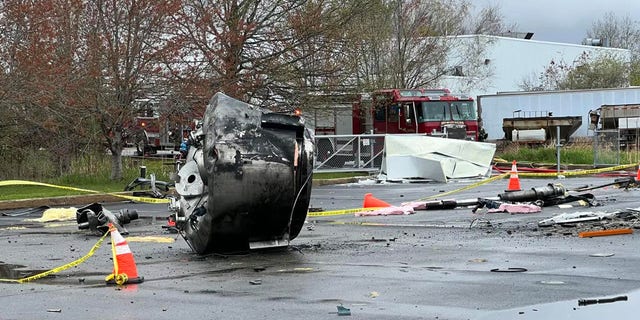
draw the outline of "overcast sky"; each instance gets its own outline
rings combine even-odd
[[[533,40],[571,43],[580,44],[585,37],[593,22],[602,18],[606,12],[612,12],[619,17],[623,17],[628,14],[635,21],[640,21],[640,1],[634,0],[471,0],[476,7],[483,7],[489,4],[498,4],[508,25],[515,22],[518,27],[518,32],[534,32]]]

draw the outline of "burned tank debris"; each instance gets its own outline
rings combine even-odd
[[[78,224],[78,228],[82,230],[90,230],[95,233],[99,234],[103,234],[109,229],[107,225],[108,223],[112,223],[117,228],[120,233],[125,235],[129,233],[124,225],[129,223],[133,220],[137,220],[139,216],[136,210],[123,209],[115,213],[105,208],[100,203],[95,203],[79,208],[76,212],[76,221]]]
[[[304,118],[295,115],[271,112],[232,98],[217,92],[210,101],[206,109],[203,120],[188,138],[189,149],[184,161],[178,164],[175,189],[178,196],[172,198],[169,207],[178,230],[193,250],[200,254],[285,246],[298,235],[305,221],[311,195],[314,144],[312,131],[305,125]]]

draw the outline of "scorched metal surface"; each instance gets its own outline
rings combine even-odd
[[[229,97],[221,93],[216,93],[207,107],[202,124],[189,138],[189,149],[184,165],[179,169],[176,181],[176,192],[180,195],[170,203],[170,209],[176,213],[176,225],[193,250],[198,253],[216,252],[288,245],[299,233],[305,220],[310,199],[314,149],[312,133],[305,125],[304,119],[298,116],[270,112]]]

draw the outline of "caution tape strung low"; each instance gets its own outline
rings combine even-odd
[[[0,186],[30,185],[41,186],[67,190],[85,192],[95,194],[103,194],[117,197],[129,200],[136,202],[151,203],[169,203],[169,199],[158,199],[154,198],[142,197],[131,196],[115,193],[105,193],[100,191],[64,186],[23,180],[4,180],[0,182]]]
[[[567,176],[576,176],[597,174],[607,172],[616,171],[638,166],[637,164],[629,164],[625,165],[621,165],[610,167],[596,169],[582,170],[557,172],[546,172],[542,173],[528,172],[518,172],[518,176],[525,177],[546,177]]]
[[[381,208],[354,208],[352,209],[335,210],[327,211],[309,212],[307,213],[307,217],[312,217],[333,216],[339,215],[354,214],[360,212],[371,211],[376,210]]]
[[[109,232],[106,232],[90,250],[87,254],[80,258],[72,262],[52,269],[38,274],[23,278],[19,279],[1,279],[0,277],[0,282],[4,282],[23,283],[28,282],[49,276],[50,275],[55,274],[79,265],[84,262],[93,255],[99,248],[103,242],[107,235],[109,235]]]

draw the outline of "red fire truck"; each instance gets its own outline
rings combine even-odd
[[[457,139],[478,140],[479,129],[474,100],[470,97],[462,95],[454,95],[447,89],[386,89],[373,92],[369,101],[361,99],[353,104],[353,134],[369,133],[380,134],[420,133]]]
[[[332,107],[328,105],[322,108],[323,113],[316,109],[310,117],[315,128],[317,139],[317,163],[321,167],[341,167],[347,162],[360,159],[358,163],[374,161],[375,165],[380,162],[383,145],[381,137],[363,137],[357,144],[352,135],[375,134],[423,134],[447,138],[472,140],[477,141],[479,136],[478,120],[475,103],[471,97],[453,94],[447,89],[384,89],[375,91],[366,96],[357,96],[331,97]],[[322,135],[332,135],[325,138]]]
[[[186,119],[180,122],[174,121],[170,121],[167,116],[161,116],[156,103],[151,102],[148,98],[136,100],[137,107],[133,132],[135,133],[133,142],[136,146],[138,155],[144,155],[155,154],[160,150],[177,150],[185,134],[185,130],[191,129],[186,125],[181,125],[182,122],[186,122]]]

